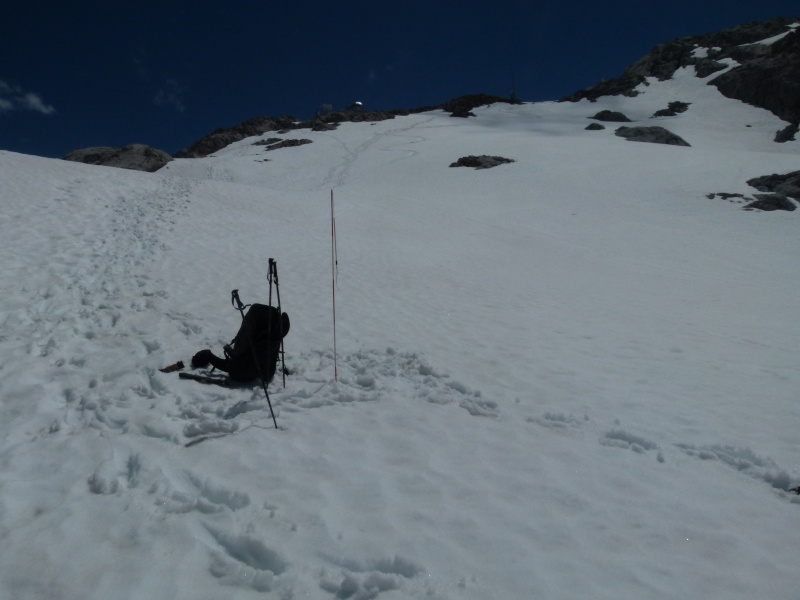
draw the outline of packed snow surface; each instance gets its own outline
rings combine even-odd
[[[312,139],[313,144],[267,152],[251,137],[203,159],[177,160],[153,175],[0,152],[0,286],[0,598],[19,600],[216,600],[220,598],[555,599],[798,599],[800,497],[788,491],[800,484],[799,211],[763,213],[705,195],[718,192],[752,194],[747,178],[799,169],[800,141],[777,145],[771,138],[786,125],[768,112],[729,100],[685,69],[669,82],[650,81],[641,95],[570,104],[495,105],[474,110],[477,118],[457,119],[436,111],[374,123],[346,123],[329,132],[294,131],[283,136]],[[186,381],[158,370],[207,346],[219,354],[242,320],[229,301],[234,288],[246,303],[269,301],[268,258],[277,260],[281,304],[293,322],[285,342],[287,377],[279,373],[268,388],[279,427],[275,430],[259,383],[229,389]],[[589,117],[604,109],[623,111],[637,125],[662,125],[691,143],[689,148],[624,141],[607,129],[586,132]],[[487,171],[447,167],[461,156],[487,154],[515,160]],[[692,103],[688,111],[673,118],[649,118],[675,99]],[[332,265],[331,189],[334,197],[338,267]],[[331,314],[335,283],[337,355]]]

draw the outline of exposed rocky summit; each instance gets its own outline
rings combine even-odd
[[[656,126],[650,127],[620,127],[615,131],[615,135],[625,138],[629,141],[654,143],[681,146],[691,146],[687,142],[677,135],[662,127]]]
[[[686,37],[658,45],[648,54],[625,69],[620,77],[600,83],[560,99],[564,101],[595,100],[601,96],[614,95],[635,96],[638,92],[634,89],[652,76],[660,80],[670,79],[678,68],[693,67],[699,77],[709,77],[709,84],[715,86],[726,96],[769,110],[782,119],[792,123],[800,122],[800,27],[791,27],[800,22],[800,18],[778,18],[767,22],[749,23],[715,33]],[[757,43],[782,34],[786,36],[769,44]],[[729,58],[740,65],[726,70],[729,62]]]
[[[87,164],[107,166],[150,172],[154,172],[161,168],[173,159],[168,153],[142,144],[132,144],[121,148],[109,147],[95,147],[73,150],[64,156],[63,160],[78,162]]]

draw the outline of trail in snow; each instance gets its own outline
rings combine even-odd
[[[383,127],[373,133],[365,140],[352,149],[334,130],[326,135],[339,143],[346,153],[343,158],[341,163],[331,167],[323,181],[313,189],[318,190],[340,187],[346,184],[349,178],[351,169],[356,162],[363,157],[372,146],[384,142],[387,137],[398,137],[402,140],[394,145],[385,145],[381,150],[389,152],[399,152],[403,154],[394,160],[402,160],[416,155],[415,151],[408,149],[409,143],[417,143],[424,140],[424,137],[408,134],[418,128],[423,128],[435,118],[428,117],[406,125]],[[399,121],[393,120],[388,122],[393,125]]]

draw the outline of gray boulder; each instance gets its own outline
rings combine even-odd
[[[668,108],[664,109],[660,109],[653,114],[653,118],[662,117],[671,117],[687,111],[690,105],[690,103],[683,102],[679,101],[676,101],[668,103]]]
[[[486,169],[495,167],[501,164],[511,163],[515,162],[514,160],[498,156],[479,155],[479,156],[469,155],[458,159],[457,161],[449,165],[451,167],[471,167],[477,169]]]
[[[132,144],[121,148],[109,147],[93,147],[74,150],[66,154],[62,159],[65,160],[89,164],[115,167],[148,172],[155,172],[172,160],[172,156],[161,150],[155,149],[142,144]]]
[[[598,123],[592,123],[585,127],[586,131],[587,130],[593,131],[604,130],[605,128],[606,127]]]
[[[627,116],[620,112],[608,110],[604,110],[600,112],[589,118],[605,122],[632,122]]]
[[[622,137],[629,141],[654,143],[681,146],[691,146],[687,142],[675,134],[662,127],[656,126],[650,127],[620,127],[615,131],[615,135]]]

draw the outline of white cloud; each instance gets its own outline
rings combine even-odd
[[[42,114],[49,115],[53,114],[57,111],[52,105],[45,103],[41,96],[37,93],[31,92],[25,92],[20,86],[7,83],[7,82],[0,80],[0,112],[10,112],[18,110],[38,112]]]
[[[25,94],[21,99],[21,103],[24,108],[46,114],[52,114],[56,111],[52,105],[46,104],[38,94],[29,92]]]
[[[153,102],[160,107],[172,107],[178,112],[183,112],[186,108],[184,100],[186,93],[186,88],[173,79],[167,79],[163,88],[153,97]]]

